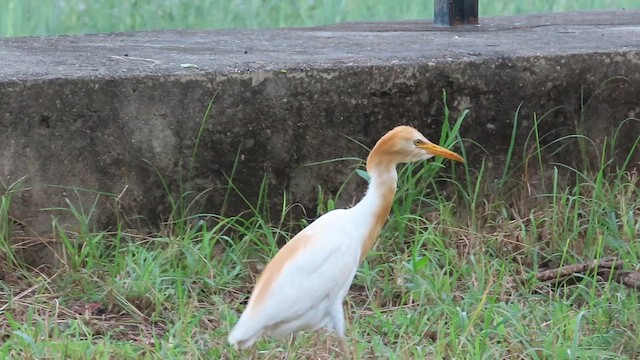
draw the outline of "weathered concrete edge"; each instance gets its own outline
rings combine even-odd
[[[346,24],[323,28],[255,30],[168,31],[33,38],[18,38],[0,39],[0,63],[10,65],[0,69],[0,81],[12,82],[41,78],[76,78],[91,77],[124,78],[146,75],[184,75],[207,73],[242,73],[267,70],[318,69],[337,67],[401,64],[424,60],[437,61],[467,60],[478,61],[500,55],[507,56],[563,55],[573,53],[608,52],[637,49],[638,41],[640,10],[556,14],[545,17],[540,16],[485,19],[484,26],[444,31],[440,28],[430,31],[424,31],[429,22],[415,22],[360,24]],[[182,64],[192,64],[198,67],[183,67]]]

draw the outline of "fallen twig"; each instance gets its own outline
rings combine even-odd
[[[562,266],[562,267],[540,271],[535,274],[536,279],[541,282],[535,286],[535,290],[539,291],[550,286],[569,285],[578,283],[580,280],[580,275],[584,276],[595,273],[602,279],[606,281],[610,279],[633,289],[640,290],[640,272],[623,271],[623,261],[612,257],[602,258],[604,259],[593,260],[585,263]],[[530,276],[524,276],[519,279],[524,282]]]
[[[607,270],[605,269],[602,274],[603,278],[609,279],[610,278],[617,282],[633,289],[640,290],[640,272]],[[613,272],[613,275],[610,273]]]
[[[594,260],[587,263],[568,265],[558,268],[538,272],[536,275],[537,280],[543,282],[564,278],[577,273],[583,274],[592,270],[604,268],[609,269],[618,269],[623,267],[623,261],[610,257],[598,260]]]

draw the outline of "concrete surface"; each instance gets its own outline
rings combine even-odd
[[[318,185],[334,192],[351,170],[347,161],[305,167],[306,163],[347,156],[365,157],[367,152],[341,134],[347,135],[371,147],[382,133],[399,124],[409,123],[436,139],[442,120],[442,91],[446,89],[454,116],[467,108],[471,111],[461,133],[485,147],[489,168],[499,174],[510,138],[513,114],[521,103],[518,152],[523,151],[524,139],[531,129],[533,113],[542,114],[556,108],[539,126],[546,143],[572,132],[576,124],[598,143],[628,117],[640,117],[640,11],[625,10],[507,18],[481,19],[481,26],[451,29],[435,27],[426,22],[340,24],[328,27],[264,30],[168,31],[32,38],[0,38],[0,179],[6,185],[26,176],[12,202],[11,216],[18,221],[18,238],[51,238],[52,215],[71,231],[80,231],[70,211],[41,209],[82,205],[98,229],[112,225],[117,211],[143,215],[142,226],[157,227],[159,219],[166,219],[171,210],[158,173],[164,177],[173,191],[210,189],[200,211],[220,213],[226,189],[225,175],[231,175],[236,156],[239,160],[233,183],[253,202],[264,176],[268,176],[272,203],[278,205],[284,189],[291,192],[289,199],[314,209]],[[627,152],[640,132],[638,122],[626,122],[619,136],[620,154]],[[193,167],[189,166],[200,123],[208,102],[216,94],[210,119],[203,132]],[[345,201],[361,194],[363,182],[351,181],[344,195]],[[568,146],[555,160],[570,162],[579,156]],[[236,213],[247,206],[235,196],[226,213]],[[51,262],[40,246],[34,253],[33,263]],[[486,153],[473,146],[468,161],[478,163]],[[584,113],[580,103],[593,96]],[[73,188],[90,189],[112,195],[102,195]]]

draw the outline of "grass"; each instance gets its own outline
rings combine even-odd
[[[482,163],[467,167],[439,160],[400,168],[400,184],[392,212],[376,248],[362,265],[346,301],[347,337],[356,358],[470,358],[474,359],[523,358],[532,359],[637,358],[640,354],[640,338],[638,334],[640,293],[608,280],[587,275],[575,286],[541,287],[531,274],[547,264],[564,265],[613,254],[624,260],[628,268],[638,270],[640,226],[640,187],[638,174],[624,164],[617,168],[610,160],[618,133],[625,131],[624,123],[598,148],[582,136],[570,136],[543,146],[537,125],[546,120],[547,114],[534,118],[534,130],[524,139],[512,136],[508,171],[494,182]],[[28,359],[59,358],[80,359],[285,358],[287,347],[284,341],[260,340],[254,349],[240,354],[226,345],[226,336],[245,305],[257,275],[281,244],[311,220],[287,221],[290,209],[295,206],[285,195],[282,209],[268,209],[265,184],[258,203],[247,203],[253,209],[244,214],[190,213],[186,195],[168,198],[176,212],[159,232],[147,235],[121,225],[110,231],[94,233],[87,224],[93,209],[80,210],[70,204],[68,209],[78,216],[80,233],[59,232],[71,254],[67,266],[56,272],[20,268],[12,260],[14,249],[8,245],[11,222],[7,209],[18,185],[12,184],[0,198],[0,257],[0,292],[0,357]],[[311,333],[298,336],[296,358],[331,358],[337,343],[330,334]],[[459,136],[466,112],[453,119],[447,109],[439,143],[454,146],[464,154],[477,144]],[[558,146],[579,148],[599,156],[595,166],[587,159],[577,165],[552,162]],[[319,191],[318,209],[322,212],[333,208],[335,196]],[[345,158],[345,166],[355,163],[352,174],[361,174],[362,161]],[[230,191],[234,191],[233,173],[229,175]],[[525,156],[516,157],[524,141]],[[365,182],[356,175],[346,180]],[[198,218],[212,221],[186,221]]]
[[[321,1],[313,0],[223,0],[219,1],[203,0],[165,0],[161,1],[117,0],[3,0],[0,4],[0,36],[50,35],[161,29],[263,28],[318,25],[349,21],[424,19],[433,17],[433,0],[378,0],[374,2],[362,0]],[[640,5],[637,0],[529,0],[517,1],[495,0],[480,0],[480,17],[579,10],[632,8],[639,9]]]

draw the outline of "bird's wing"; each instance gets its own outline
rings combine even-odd
[[[341,212],[334,211],[322,217],[297,235],[283,247],[267,266],[256,285],[247,310],[257,317],[268,316],[265,321],[274,323],[294,318],[316,306],[325,298],[349,286],[356,271],[360,255],[354,239],[349,239],[353,234],[351,224],[343,218]]]

